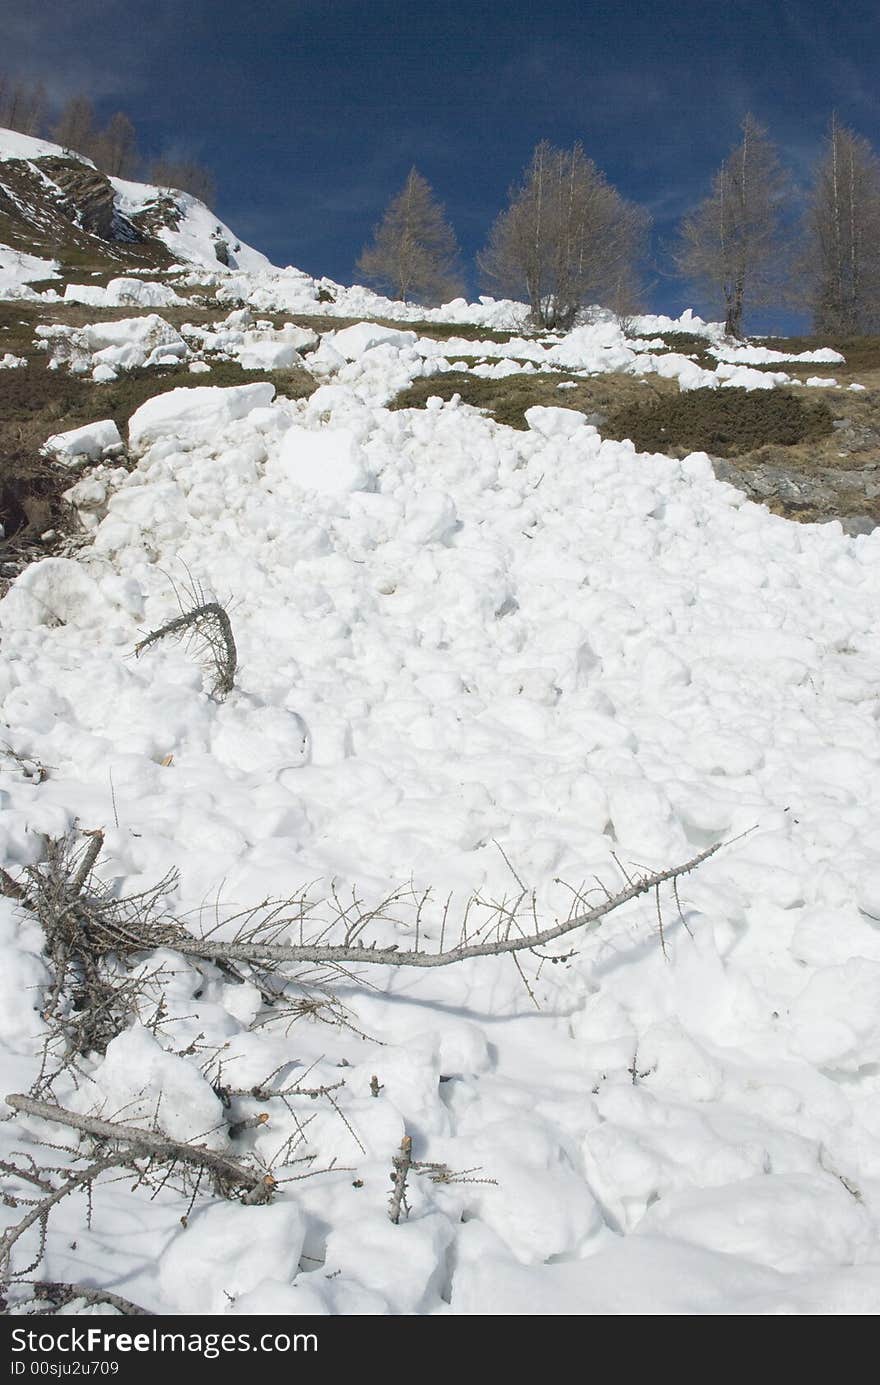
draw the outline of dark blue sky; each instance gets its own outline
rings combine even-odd
[[[804,186],[831,112],[880,145],[880,10],[875,0],[847,0],[846,6],[785,0],[709,3],[686,0],[542,0],[206,0],[0,0],[0,63],[10,74],[41,76],[57,100],[79,89],[93,94],[102,116],[123,107],[135,121],[145,153],[190,154],[213,167],[219,188],[216,211],[242,236],[277,261],[350,282],[357,253],[414,162],[433,185],[470,260],[539,138],[567,146],[577,139],[625,195],[646,205],[653,217],[655,244],[668,242],[679,219],[707,190],[710,176],[737,137],[739,122],[749,109],[767,125],[799,185]],[[682,286],[665,275],[662,252],[652,296],[655,307],[675,310],[688,298]]]

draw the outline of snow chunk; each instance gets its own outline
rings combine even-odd
[[[124,445],[114,420],[101,420],[81,427],[51,436],[44,445],[44,451],[52,453],[57,461],[73,467],[114,455],[123,449]]]
[[[157,314],[150,314],[145,316],[88,324],[79,329],[57,324],[37,327],[36,334],[38,341],[45,342],[51,352],[50,369],[65,363],[75,373],[83,373],[96,366],[127,370],[164,363],[168,359],[173,365],[188,354],[186,343],[177,331]]]
[[[353,361],[375,346],[388,345],[401,349],[413,346],[417,340],[416,333],[383,327],[371,322],[361,322],[334,333],[331,338],[332,347],[348,361]]]
[[[356,433],[349,429],[328,427],[317,432],[295,425],[284,435],[278,456],[269,466],[267,473],[283,477],[301,487],[327,495],[339,495],[368,489],[370,478],[362,446]]]
[[[128,277],[119,277],[109,281],[106,287],[91,285],[69,284],[65,287],[64,296],[65,301],[89,305],[108,307],[125,306],[158,307],[184,305],[187,300],[182,298],[169,286],[156,281],[145,281]]]
[[[107,625],[108,608],[99,585],[79,563],[61,557],[45,559],[28,567],[17,579],[0,603],[0,627],[7,630],[21,630],[68,625],[82,628]]]
[[[164,1133],[176,1140],[197,1140],[216,1148],[225,1144],[223,1108],[211,1085],[195,1066],[177,1054],[166,1052],[148,1029],[136,1026],[115,1037],[107,1047],[105,1057],[92,1078],[101,1106],[110,1112],[124,1111],[127,1124],[151,1126],[155,1120]],[[82,1100],[94,1108],[96,1096],[95,1089],[84,1087],[80,1094]]]
[[[219,1315],[229,1310],[230,1299],[256,1290],[265,1280],[273,1284],[292,1281],[297,1272],[305,1236],[305,1226],[302,1214],[294,1203],[277,1201],[270,1206],[249,1207],[223,1201],[191,1215],[186,1228],[177,1235],[159,1262],[159,1285],[171,1311],[187,1314]]]
[[[270,382],[224,388],[208,386],[177,388],[147,401],[129,419],[129,441],[131,448],[141,453],[158,438],[172,436],[195,436],[207,439],[231,422],[244,418],[254,410],[268,406],[274,398],[275,388]]]
[[[576,410],[559,407],[541,406],[534,406],[525,411],[525,419],[530,429],[546,437],[569,437],[581,430],[586,421],[586,415]]]

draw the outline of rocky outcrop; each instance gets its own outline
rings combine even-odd
[[[78,161],[47,157],[39,161],[40,168],[63,194],[58,209],[84,230],[108,242],[140,243],[146,238],[138,228],[118,211],[115,205],[115,193],[108,177],[98,170]]]
[[[713,466],[718,479],[729,482],[758,503],[766,504],[770,509],[789,518],[812,522],[826,522],[837,518],[849,534],[870,533],[880,522],[880,460],[868,462],[859,467],[812,467],[808,469],[785,463],[739,459],[735,462],[713,458]]]

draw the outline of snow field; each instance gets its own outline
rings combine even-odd
[[[471,890],[491,900],[519,893],[511,871],[538,891],[542,916],[568,911],[572,890],[621,886],[620,867],[665,868],[724,838],[731,842],[681,885],[681,905],[663,900],[665,959],[653,899],[628,905],[595,933],[556,945],[560,963],[525,962],[531,997],[511,963],[488,958],[433,972],[375,968],[338,986],[358,1032],[306,1021],[253,1028],[259,994],[169,953],[144,962],[164,969],[168,1026],[124,1032],[59,1101],[142,1119],[223,1139],[212,1082],[218,1071],[244,1089],[279,1067],[284,1081],[343,1085],[332,1104],[297,1098],[235,1144],[277,1162],[289,1139],[325,1173],[283,1186],[271,1209],[202,1204],[183,1231],[173,1194],[142,1204],[112,1185],[98,1191],[91,1231],[74,1201],[59,1208],[49,1243],[49,1277],[94,1273],[160,1311],[367,1313],[681,1313],[876,1312],[880,1295],[875,1205],[880,1186],[879,839],[876,828],[879,539],[779,520],[715,479],[705,456],[675,461],[604,440],[573,410],[533,408],[520,434],[455,403],[394,413],[381,406],[411,367],[412,342],[338,336],[350,355],[308,401],[273,401],[271,385],[174,391],[149,402],[130,421],[133,473],[99,465],[72,488],[94,534],[80,560],[49,559],[26,570],[0,604],[0,713],[11,748],[53,767],[39,786],[3,761],[2,859],[10,871],[39,857],[38,833],[101,825],[107,833],[101,876],[122,893],[180,871],[173,907],[195,932],[272,896],[358,889],[369,902],[402,883],[435,890],[420,936],[436,947],[447,893],[457,919]],[[198,660],[166,642],[132,659],[133,643],[176,613],[170,578],[185,587],[190,575],[230,604],[240,659],[235,691],[217,704]],[[39,1043],[40,935],[3,900],[3,1031],[8,1090],[28,1089]],[[419,1158],[474,1172],[463,1182],[412,1178],[410,1220],[394,1228],[386,1218],[390,1159],[406,1131]],[[370,936],[412,947],[414,920],[405,900]],[[1,1137],[27,1147],[39,1124],[27,1119]]]

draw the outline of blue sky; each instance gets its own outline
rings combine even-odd
[[[880,103],[876,81],[880,51],[880,14],[875,0],[848,0],[846,7],[787,0],[710,4],[688,0],[580,0],[433,0],[148,0],[0,0],[1,64],[10,74],[42,77],[57,101],[76,91],[90,92],[103,116],[121,107],[134,118],[145,153],[195,156],[211,166],[218,182],[217,214],[275,261],[351,282],[354,261],[385,206],[415,163],[445,204],[467,259],[472,258],[539,138],[566,146],[578,139],[623,194],[646,205],[653,217],[657,256],[652,297],[655,308],[676,309],[689,298],[662,255],[680,217],[706,193],[712,172],[737,138],[739,122],[749,109],[765,123],[802,188],[832,112],[880,145]]]

